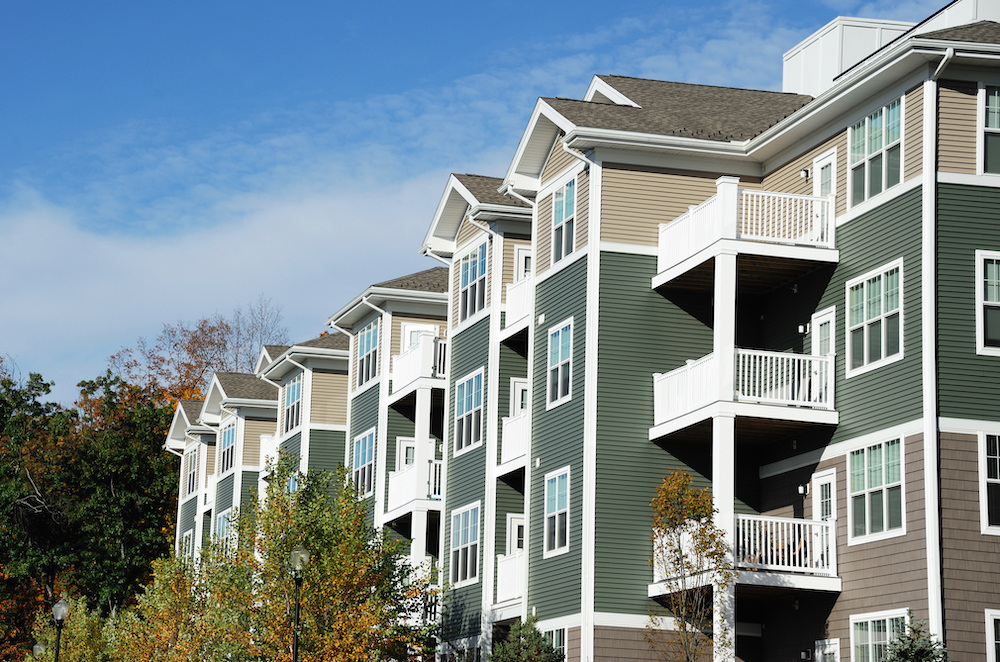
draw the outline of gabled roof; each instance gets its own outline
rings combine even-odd
[[[429,249],[439,256],[452,257],[456,248],[455,242],[461,225],[467,214],[478,220],[490,221],[501,220],[519,220],[530,221],[532,210],[530,205],[517,197],[504,194],[499,191],[504,182],[501,178],[470,174],[451,174],[420,251],[426,254]]]
[[[519,199],[500,193],[499,189],[503,182],[502,178],[471,174],[454,174],[455,178],[465,186],[479,204],[490,204],[530,209],[529,205]]]
[[[289,347],[265,366],[259,366],[257,373],[262,379],[271,380],[282,380],[292,371],[301,372],[303,367],[301,361],[310,359],[322,361],[329,367],[336,369],[338,359],[344,363],[342,367],[346,368],[350,347],[350,337],[343,333],[334,331],[302,342],[296,343]]]
[[[355,323],[369,315],[387,302],[393,301],[414,306],[421,306],[427,314],[446,315],[447,294],[449,287],[449,269],[445,267],[436,267],[371,285],[328,319],[327,324],[336,328],[352,328]]]
[[[277,397],[277,391],[275,387],[259,379],[254,375],[245,373],[225,372],[216,372],[215,376],[224,393],[224,399],[276,401]]]
[[[289,348],[283,345],[268,345],[264,344],[261,348],[257,361],[254,368],[254,373],[259,373],[264,370],[270,365],[282,354]]]
[[[200,413],[203,404],[203,400],[198,400],[188,399],[179,401],[179,405],[187,419],[189,425],[195,424]]]
[[[987,20],[982,20],[974,23],[947,28],[917,35],[922,38],[942,40],[996,44],[1000,44],[1000,23]]]
[[[375,284],[370,287],[375,288],[413,290],[432,292],[447,292],[449,284],[448,269],[444,267],[433,267],[433,268]]]
[[[183,453],[186,443],[187,430],[198,426],[198,420],[203,404],[202,400],[182,400],[177,403],[164,445],[164,449],[177,453]]]
[[[346,334],[336,332],[332,333],[328,333],[306,341],[294,344],[292,348],[297,347],[305,347],[329,349],[349,350],[350,346],[350,339]]]

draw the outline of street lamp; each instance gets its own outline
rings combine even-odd
[[[295,602],[293,635],[292,662],[298,662],[298,647],[300,612],[300,590],[303,579],[303,570],[309,561],[310,555],[309,551],[300,544],[290,552],[290,561],[293,571],[293,575],[295,583]]]
[[[58,602],[53,605],[52,611],[55,622],[57,633],[55,654],[54,661],[58,662],[60,650],[61,633],[64,622],[68,614],[69,606],[67,602],[61,598]]]
[[[32,655],[34,658],[38,658],[45,653],[45,646],[42,642],[38,642],[33,645],[32,650]]]

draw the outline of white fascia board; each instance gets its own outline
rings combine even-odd
[[[383,308],[386,302],[410,303],[436,305],[447,304],[449,296],[448,292],[435,292],[379,287],[371,286],[327,320],[328,325],[336,325],[351,328],[360,319],[376,311],[362,301],[366,298],[371,304]]]
[[[618,105],[624,105],[638,108],[642,107],[630,99],[597,75],[594,75],[592,79],[587,91],[584,97],[584,101],[592,102],[596,94],[600,94],[614,103]]]
[[[226,398],[221,401],[222,406],[229,409],[238,408],[257,408],[261,409],[276,410],[277,406],[277,397],[273,400],[268,400],[241,398]]]
[[[200,422],[208,420],[214,420],[216,423],[221,415],[221,402],[226,398],[224,390],[216,374],[213,373],[209,388],[204,401],[198,420]]]
[[[532,208],[492,204],[485,203],[474,206],[470,211],[470,215],[474,220],[491,221],[499,220],[532,221],[533,212]]]
[[[455,175],[451,174],[436,209],[430,226],[425,236],[421,251],[429,248],[435,252],[443,252],[450,245],[450,253],[454,253],[454,237],[457,233],[467,208],[477,202],[465,186],[461,183]]]
[[[176,406],[176,409],[170,425],[168,429],[168,433],[166,439],[166,444],[171,444],[180,441],[182,444],[186,434],[186,430],[190,428],[192,422],[188,419],[179,401]]]
[[[504,188],[515,182],[514,176],[518,174],[525,175],[536,180],[541,175],[541,170],[544,165],[544,158],[536,163],[525,164],[527,148],[540,140],[549,146],[559,130],[568,133],[576,126],[543,100],[539,97],[533,110],[528,124],[519,143],[513,159],[503,180]],[[527,170],[522,170],[523,166],[527,166]],[[516,189],[522,191],[528,189]],[[548,127],[546,123],[553,126]]]
[[[269,367],[262,373],[264,378],[273,379],[279,379],[289,372],[290,368],[297,370],[301,368],[297,364],[313,358],[328,359],[342,359],[349,362],[350,354],[349,350],[326,348],[292,346],[271,363]]]
[[[677,152],[698,153],[727,157],[746,157],[746,147],[749,141],[718,141],[668,135],[586,127],[576,127],[567,133],[565,140],[567,146],[584,152],[603,146],[619,148],[630,148],[644,150],[658,150],[663,149]]]

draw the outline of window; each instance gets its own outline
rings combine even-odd
[[[901,182],[902,118],[900,98],[879,109],[850,128],[850,196],[852,205],[858,204]]]
[[[544,635],[547,641],[552,645],[555,650],[565,661],[566,657],[566,644],[567,632],[566,628],[562,628],[558,629],[545,631]]]
[[[368,382],[378,374],[378,318],[366,326],[357,336],[358,348],[358,371],[357,386],[359,387]]]
[[[986,434],[980,434],[980,495],[982,532],[1000,534],[1000,435]]]
[[[977,353],[1000,356],[1000,252],[976,250],[976,327]]]
[[[906,625],[906,609],[870,614],[852,615],[850,619],[851,627],[851,642],[852,662],[879,662],[884,659],[890,641],[903,633]]]
[[[222,429],[221,436],[221,462],[220,473],[224,473],[232,469],[234,465],[236,430],[236,423],[231,423]]]
[[[983,137],[983,172],[988,173],[1000,174],[1000,87],[994,86],[986,86],[983,123],[984,130]]]
[[[986,624],[987,662],[1000,662],[1000,610],[992,609],[985,609]]]
[[[194,530],[188,530],[183,534],[179,551],[179,555],[181,559],[188,560],[193,559],[194,555],[194,547],[193,543],[194,539]]]
[[[198,448],[194,447],[191,451],[186,454],[185,459],[186,466],[185,477],[185,496],[189,495],[195,492],[197,487],[198,459]]]
[[[818,640],[815,643],[815,659],[818,662],[839,662],[840,640],[836,638],[832,639]]]
[[[552,263],[557,262],[574,251],[575,201],[575,178],[555,191],[553,201]]]
[[[375,448],[375,430],[373,429],[354,439],[353,456],[353,467],[352,478],[358,495],[364,497],[372,495],[374,490]]]
[[[450,573],[451,583],[455,586],[473,583],[478,580],[478,542],[480,506],[478,502],[472,505],[453,512],[451,522],[451,562]]]
[[[299,373],[283,387],[284,394],[283,403],[283,429],[285,433],[289,432],[300,424],[301,410],[302,380],[302,373]]]
[[[486,281],[487,244],[483,243],[475,250],[461,259],[460,266],[460,294],[459,321],[463,321],[481,310],[485,307]]]
[[[572,320],[569,320],[549,329],[547,402],[549,406],[554,406],[571,398],[572,331]]]
[[[216,527],[215,536],[217,541],[224,547],[228,549],[232,549],[235,539],[235,533],[232,526],[232,509],[228,509],[218,514],[216,518]]]
[[[544,556],[549,556],[566,552],[569,546],[569,532],[568,528],[569,508],[569,488],[570,470],[568,467],[546,475],[545,480],[545,511]]]
[[[847,335],[847,350],[848,354],[847,377],[902,358],[902,260],[848,282],[847,289],[848,322]]]
[[[901,440],[891,440],[851,452],[849,457],[851,536],[855,539],[868,536],[884,537],[891,532],[903,532],[903,502]]]
[[[482,396],[483,374],[481,369],[472,375],[458,382],[456,386],[455,417],[455,453],[480,443],[482,439]]]

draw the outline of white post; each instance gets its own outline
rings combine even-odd
[[[722,252],[715,257],[714,306],[714,322],[713,349],[718,368],[719,400],[730,401],[734,400],[736,326],[736,288],[737,284],[736,267],[737,257],[735,252]]]
[[[713,418],[712,487],[716,512],[716,525],[725,532],[726,540],[731,546],[735,538],[735,417],[731,415],[720,415]],[[713,589],[713,662],[733,662],[735,658],[736,611],[735,607],[736,587],[733,583],[721,590]],[[733,562],[731,551],[725,562],[731,566]]]
[[[739,224],[738,220],[739,208],[739,196],[738,191],[739,177],[723,176],[716,179],[717,191],[717,201],[721,233],[721,237],[727,239],[738,239]]]

